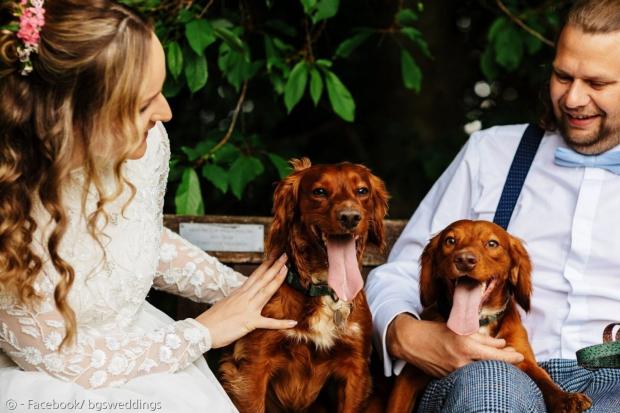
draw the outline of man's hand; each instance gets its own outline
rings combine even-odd
[[[398,315],[387,328],[386,343],[388,351],[393,357],[405,360],[433,377],[439,378],[444,377],[459,368],[477,360],[498,360],[513,364],[517,364],[524,360],[523,355],[517,352],[511,347],[507,347],[504,339],[497,339],[478,333],[467,336],[460,336],[448,329],[445,323],[419,320],[409,314],[404,313]]]

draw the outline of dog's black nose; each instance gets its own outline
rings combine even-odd
[[[467,251],[463,251],[456,254],[454,258],[454,263],[456,267],[459,271],[469,271],[473,269],[477,264],[477,260],[476,256],[472,253]]]
[[[359,223],[361,219],[361,215],[360,212],[354,209],[345,209],[337,213],[337,217],[343,227],[350,230],[355,228]]]

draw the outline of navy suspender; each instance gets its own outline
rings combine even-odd
[[[509,223],[515,206],[534,157],[541,141],[545,131],[535,124],[529,124],[522,137],[514,157],[498,204],[493,222],[507,229]]]

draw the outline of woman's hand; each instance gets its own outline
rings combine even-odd
[[[416,366],[433,377],[438,378],[444,377],[455,370],[474,361],[483,360],[498,360],[513,364],[517,364],[524,360],[524,356],[511,347],[506,346],[506,340],[491,337],[478,333],[467,336],[459,336],[447,328],[446,323],[419,320],[408,314],[404,313],[398,315],[389,326],[386,336],[386,343],[389,353],[393,356]]]
[[[298,322],[291,320],[280,320],[264,317],[260,314],[263,308],[280,286],[286,277],[287,271],[286,262],[287,258],[285,253],[276,260],[270,259],[262,263],[248,278],[241,286],[200,315],[195,319],[210,330],[212,339],[212,348],[217,348],[225,346],[242,337],[257,328],[274,329],[284,329],[294,327]]]

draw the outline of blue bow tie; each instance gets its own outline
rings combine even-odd
[[[593,167],[605,169],[615,174],[620,175],[620,151],[608,152],[601,155],[596,155],[588,156],[580,154],[568,148],[557,148],[555,152],[555,164],[566,167]]]

